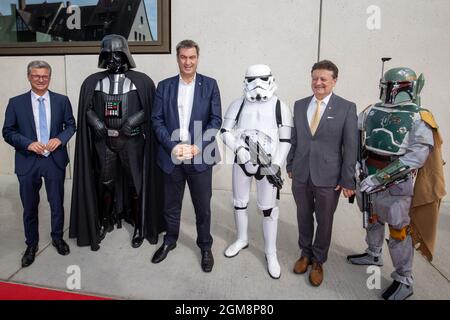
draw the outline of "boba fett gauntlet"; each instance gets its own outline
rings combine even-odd
[[[360,191],[365,192],[369,194],[374,193],[385,190],[390,186],[404,181],[408,179],[409,174],[411,170],[409,166],[405,165],[398,159],[397,159],[386,167],[378,171],[374,174],[370,175],[363,180],[360,185]]]

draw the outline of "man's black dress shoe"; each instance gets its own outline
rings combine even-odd
[[[174,250],[172,249],[176,248],[176,243],[170,245],[164,244],[157,250],[152,258],[152,263],[159,263],[165,259],[169,251]]]
[[[202,253],[201,266],[203,271],[206,272],[211,272],[214,264],[214,259],[211,250],[203,250]]]
[[[21,261],[22,267],[27,267],[33,263],[35,258],[35,254],[36,254],[38,250],[38,246],[37,245],[35,246],[28,246],[23,256]]]
[[[61,255],[68,255],[70,252],[69,246],[67,244],[63,239],[52,240],[52,245],[56,248],[57,252]]]

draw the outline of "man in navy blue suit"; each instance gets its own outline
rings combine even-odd
[[[201,250],[201,267],[204,272],[211,272],[214,262],[211,248],[213,241],[210,231],[211,217],[210,203],[212,194],[212,168],[220,159],[215,137],[222,124],[220,94],[216,80],[200,74],[196,72],[199,54],[199,46],[193,40],[183,40],[177,46],[177,60],[180,72],[177,76],[166,79],[160,82],[157,88],[152,116],[152,121],[155,133],[160,143],[157,156],[157,163],[164,172],[164,214],[167,230],[163,244],[155,253],[152,259],[152,263],[158,263],[165,259],[169,251],[175,248],[179,233],[182,202],[186,181],[188,184],[196,215],[197,243]]]
[[[52,92],[48,90],[51,77],[51,67],[46,61],[33,61],[28,64],[27,71],[28,79],[31,85],[31,91],[10,99],[5,114],[5,120],[2,132],[6,142],[15,148],[15,171],[19,181],[21,201],[24,209],[23,218],[27,248],[22,258],[22,267],[27,267],[33,263],[38,247],[39,236],[38,229],[38,216],[39,194],[43,177],[51,212],[51,230],[52,244],[62,256],[70,253],[69,247],[63,239],[64,213],[63,203],[64,191],[65,169],[69,161],[66,145],[75,132],[76,128],[71,105],[68,97]]]

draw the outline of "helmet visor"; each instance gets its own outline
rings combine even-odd
[[[409,96],[412,101],[413,97],[414,82],[408,81],[402,81],[398,82],[390,81],[380,81],[380,98],[383,103],[391,104],[395,104],[395,100],[397,96],[400,92],[406,92]]]
[[[270,90],[273,80],[272,76],[262,76],[260,77],[246,77],[245,80],[245,84],[248,91],[255,90],[253,89],[260,88],[264,90]]]

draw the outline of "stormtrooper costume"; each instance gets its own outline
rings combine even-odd
[[[368,176],[359,183],[357,189],[357,195],[358,203],[361,208],[361,192],[365,192],[371,195],[372,212],[375,217],[368,223],[366,240],[368,247],[365,253],[347,256],[349,263],[360,265],[383,265],[382,254],[382,249],[385,232],[385,222],[389,225],[389,238],[388,243],[389,251],[395,270],[391,275],[393,282],[384,292],[382,297],[387,300],[404,300],[413,294],[413,284],[412,267],[414,250],[410,233],[410,210],[413,196],[415,171],[423,166],[433,146],[433,136],[431,128],[426,120],[427,111],[421,107],[418,98],[423,82],[423,77],[417,77],[414,71],[408,68],[395,68],[386,72],[380,84],[382,102],[370,106],[359,115],[358,126],[362,133],[362,147]],[[400,183],[393,183],[389,179],[403,170],[410,173],[403,178]],[[370,193],[386,183],[391,186],[378,192]]]
[[[248,247],[248,213],[247,208],[252,179],[256,177],[257,197],[257,205],[263,214],[263,230],[265,245],[264,249],[267,262],[269,275],[276,280],[281,276],[280,266],[277,258],[276,247],[277,227],[279,211],[276,201],[279,193],[279,188],[272,182],[270,174],[276,173],[277,177],[280,178],[280,169],[284,164],[290,148],[291,129],[293,125],[293,118],[290,109],[274,95],[277,86],[268,66],[259,64],[250,66],[247,70],[244,83],[244,96],[234,101],[227,110],[224,119],[221,137],[224,142],[236,155],[232,171],[233,200],[235,212],[235,220],[237,231],[237,240],[226,249],[225,256],[230,258],[236,256],[239,251]],[[261,159],[260,154],[251,154],[248,141],[258,144],[258,148],[269,157]]]

